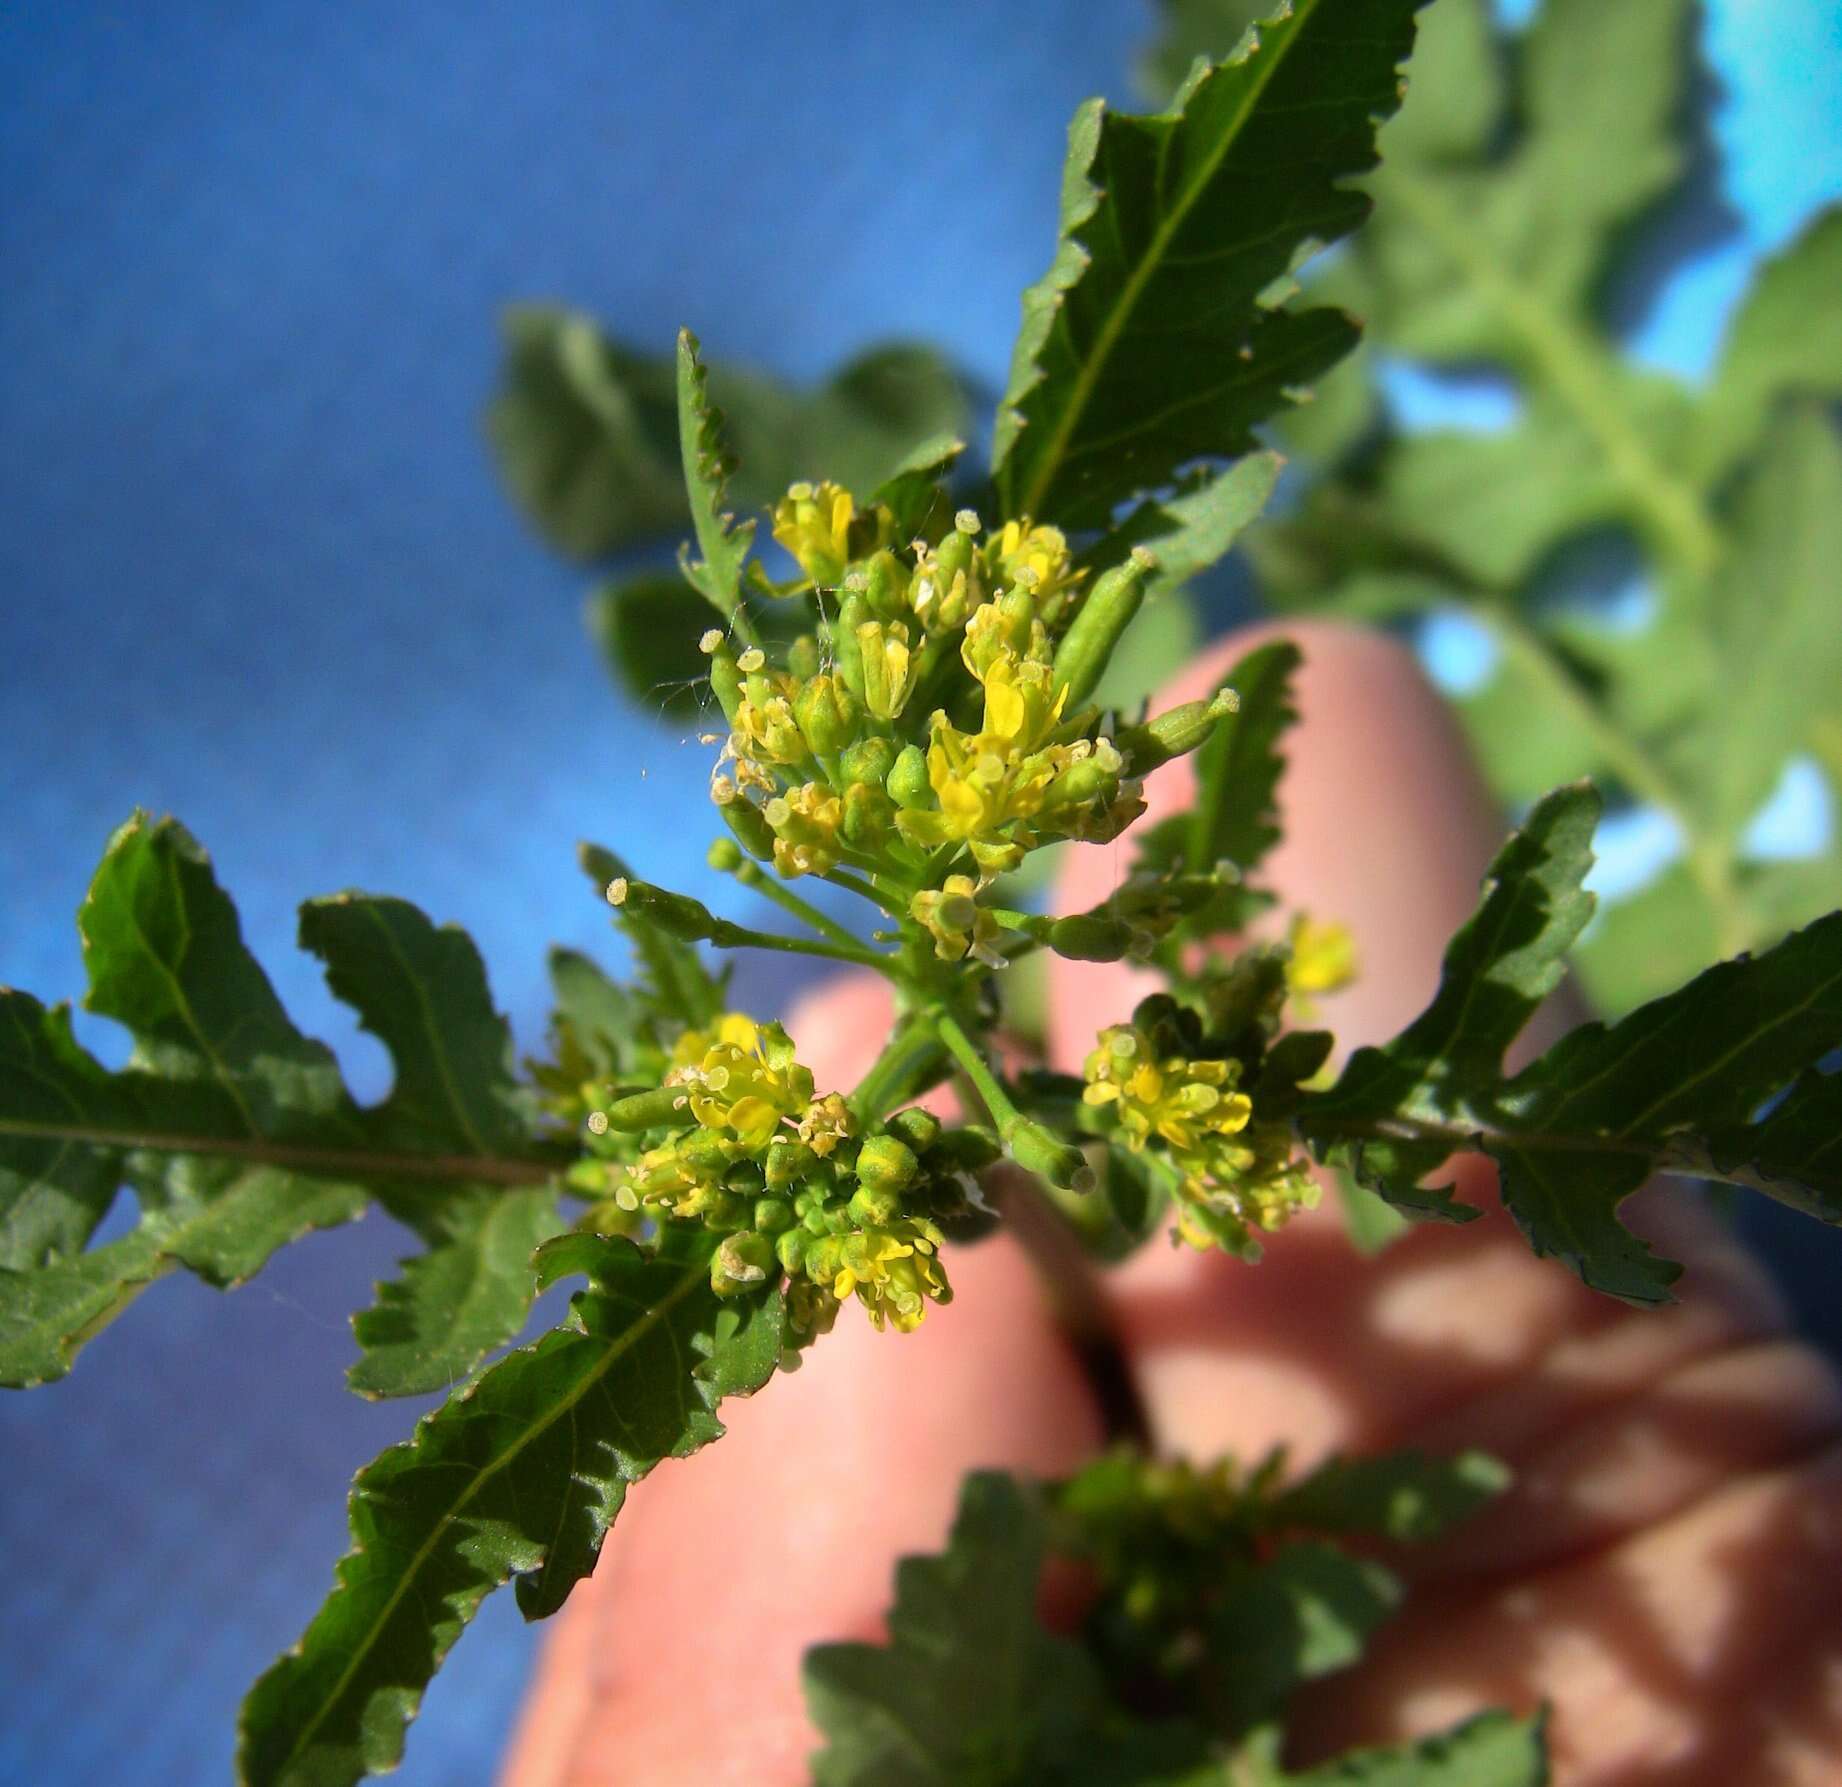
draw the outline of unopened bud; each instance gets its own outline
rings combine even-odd
[[[887,792],[899,807],[912,810],[923,808],[930,803],[932,795],[926,756],[918,745],[909,744],[901,750],[886,780]]]
[[[750,1231],[744,1231],[726,1237],[717,1247],[711,1263],[711,1286],[719,1298],[740,1295],[763,1284],[778,1271],[779,1264],[773,1244],[766,1236]]]
[[[712,841],[707,852],[707,863],[716,872],[734,874],[742,868],[745,858],[733,838],[719,838]]]
[[[854,695],[840,678],[820,674],[805,682],[793,699],[793,712],[802,734],[814,754],[827,756],[842,750],[853,741],[859,728],[861,711]]]
[[[840,757],[840,768],[846,785],[857,784],[880,787],[885,781],[896,759],[896,747],[890,739],[878,735],[861,740],[845,749]]]
[[[866,1138],[861,1146],[855,1169],[861,1185],[875,1191],[898,1195],[912,1184],[919,1171],[919,1163],[915,1154],[905,1143],[894,1136],[885,1134]]]

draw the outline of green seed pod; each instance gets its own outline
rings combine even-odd
[[[815,755],[828,756],[844,749],[856,738],[862,719],[862,709],[857,699],[841,678],[815,673],[803,685],[793,699],[793,712],[802,734]]]
[[[924,1152],[933,1146],[943,1131],[941,1120],[932,1113],[914,1105],[897,1112],[886,1120],[885,1129],[918,1153]]]
[[[1080,1149],[1029,1118],[1018,1117],[1004,1128],[1005,1149],[1019,1166],[1045,1179],[1060,1190],[1086,1192],[1094,1187],[1095,1175]]]
[[[776,1236],[793,1228],[795,1224],[793,1208],[785,1199],[771,1197],[757,1198],[753,1209],[752,1226],[761,1233]]]
[[[773,1245],[766,1236],[747,1231],[727,1236],[718,1246],[711,1262],[711,1286],[719,1297],[737,1296],[763,1285],[777,1273],[779,1263]]]
[[[690,897],[674,893],[647,882],[622,876],[611,881],[606,891],[609,902],[626,913],[641,915],[672,935],[691,942],[709,939],[717,930],[717,921],[702,903]]]
[[[807,633],[797,637],[788,648],[786,656],[786,667],[795,678],[802,681],[817,676],[824,669],[823,656],[818,640],[813,634]]]
[[[933,798],[925,753],[916,744],[908,744],[901,750],[886,780],[887,792],[899,807],[911,810],[921,809],[930,805]]]
[[[1107,962],[1119,960],[1126,954],[1132,939],[1132,929],[1120,920],[1092,915],[1074,915],[1057,920],[1049,928],[1048,939],[1049,947],[1065,958],[1084,961]]]
[[[1096,582],[1057,649],[1054,661],[1054,682],[1058,689],[1066,687],[1066,705],[1076,708],[1086,701],[1098,684],[1119,641],[1142,605],[1145,581],[1155,564],[1155,557],[1143,547],[1135,547],[1126,562],[1104,573]]]
[[[724,641],[710,653],[709,680],[729,727],[734,728],[742,697],[742,678],[734,656]]]
[[[1187,703],[1162,713],[1146,725],[1120,729],[1114,742],[1128,759],[1133,776],[1142,775],[1174,758],[1192,752],[1206,742],[1222,719],[1238,710],[1239,702],[1233,691],[1223,689],[1210,700]]]
[[[749,855],[761,861],[772,861],[774,835],[760,809],[739,792],[729,799],[717,804],[718,812],[736,840]]]
[[[875,1188],[868,1185],[860,1185],[849,1200],[848,1213],[853,1223],[861,1227],[883,1227],[894,1221],[901,1214],[902,1202],[900,1194],[892,1190]]]
[[[867,1137],[861,1146],[856,1165],[856,1172],[861,1185],[898,1195],[913,1182],[919,1170],[919,1162],[913,1150],[892,1134]]]
[[[680,1087],[663,1087],[616,1100],[603,1113],[609,1128],[628,1133],[636,1133],[655,1128],[689,1128],[696,1122],[689,1110],[687,1093]]]
[[[998,1140],[987,1128],[969,1126],[944,1132],[929,1150],[928,1165],[933,1170],[976,1172],[996,1162],[1003,1155]]]

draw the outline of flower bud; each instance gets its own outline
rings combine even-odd
[[[1156,562],[1152,554],[1142,546],[1133,548],[1126,562],[1102,574],[1082,605],[1056,651],[1054,663],[1055,687],[1066,690],[1066,703],[1073,708],[1084,702],[1097,686],[1117,644],[1142,605],[1145,581]]]
[[[834,671],[860,700],[864,697],[864,681],[861,650],[858,638],[859,629],[873,618],[863,591],[847,582],[840,598],[838,617],[828,628],[834,660]]]
[[[845,841],[855,849],[873,853],[879,850],[887,837],[893,810],[887,795],[877,786],[852,783],[845,791],[840,832]]]
[[[726,642],[718,633],[716,646],[710,651],[709,682],[729,726],[734,728],[742,699],[742,674]]]
[[[933,1146],[942,1133],[943,1126],[939,1118],[919,1106],[911,1106],[895,1113],[886,1120],[885,1127],[890,1134],[895,1136],[918,1153],[924,1152]]]
[[[846,785],[861,784],[877,787],[883,785],[896,759],[897,749],[892,740],[881,736],[871,736],[847,747],[840,757],[840,769]]]
[[[712,841],[706,855],[707,864],[716,872],[733,874],[742,869],[746,859],[733,838],[719,838]]]
[[[737,1296],[764,1284],[777,1272],[779,1263],[773,1245],[766,1236],[748,1230],[725,1237],[717,1248],[711,1262],[711,1287],[719,1297]]]
[[[906,627],[899,622],[886,623],[871,621],[856,628],[857,645],[861,655],[865,705],[879,719],[891,720],[899,716],[915,686],[920,667],[918,655],[910,651]]]
[[[926,808],[933,801],[926,757],[920,747],[911,743],[901,750],[886,780],[887,791],[898,807],[913,810]]]
[[[866,1138],[861,1145],[855,1168],[861,1186],[900,1195],[913,1182],[919,1171],[919,1163],[914,1152],[896,1136],[884,1134]]]
[[[813,1239],[803,1227],[795,1226],[780,1233],[774,1241],[775,1253],[781,1268],[791,1276],[800,1273],[804,1269],[807,1252]]]
[[[778,1235],[795,1227],[794,1211],[790,1203],[781,1198],[761,1197],[755,1201],[752,1214],[752,1226],[757,1231],[770,1236]]]
[[[817,639],[812,633],[803,633],[796,638],[788,648],[785,659],[787,671],[797,680],[802,681],[818,675],[824,668],[823,656]]]
[[[856,737],[862,715],[857,700],[841,678],[819,673],[804,683],[792,700],[793,711],[800,730],[811,749],[817,755],[828,756],[845,748]]]
[[[885,549],[876,553],[863,567],[862,598],[869,612],[859,619],[897,620],[909,611],[911,573],[894,554]]]
[[[895,1221],[900,1215],[902,1202],[899,1192],[861,1184],[849,1200],[847,1212],[854,1225],[866,1228],[885,1226]]]
[[[786,1192],[803,1185],[809,1178],[817,1160],[812,1148],[783,1134],[775,1137],[767,1152],[765,1167],[766,1184],[773,1192]]]
[[[855,510],[851,492],[829,482],[816,486],[803,482],[790,485],[786,497],[775,506],[772,522],[773,537],[796,559],[809,578],[819,584],[835,584],[849,559],[849,533]]]

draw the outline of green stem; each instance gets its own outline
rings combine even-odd
[[[894,957],[868,949],[852,940],[849,947],[832,942],[766,933],[725,920],[717,920],[708,938],[716,947],[725,949],[752,948],[821,958],[870,967],[889,976]]]
[[[934,1026],[940,1038],[965,1074],[1002,1136],[1026,1120],[983,1055],[955,1018],[942,1010],[935,1017]]]
[[[899,919],[906,916],[905,908],[899,904],[893,904],[869,881],[843,868],[834,867],[821,877],[824,881],[853,893],[871,903],[890,916]]]
[[[899,1020],[894,1034],[848,1099],[860,1121],[878,1122],[890,1112],[919,1094],[935,1077],[943,1049],[935,1026],[921,1017],[911,1016]]]
[[[740,884],[761,894],[820,935],[843,947],[855,950],[863,947],[860,939],[750,860],[744,859],[732,872]]]

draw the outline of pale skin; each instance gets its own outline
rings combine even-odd
[[[1483,1446],[1518,1472],[1508,1501],[1411,1566],[1417,1593],[1360,1670],[1317,1691],[1297,1722],[1313,1753],[1428,1731],[1487,1705],[1552,1705],[1555,1779],[1563,1787],[1810,1787],[1842,1780],[1842,1399],[1828,1366],[1790,1337],[1769,1281],[1678,1183],[1655,1186],[1626,1208],[1636,1227],[1687,1268],[1675,1307],[1638,1313],[1587,1291],[1559,1264],[1534,1258],[1495,1204],[1490,1169],[1461,1164],[1462,1193],[1489,1213],[1463,1230],[1426,1224],[1373,1261],[1358,1257],[1325,1207],[1275,1237],[1258,1267],[1154,1244],[1104,1282],[1105,1305],[1160,1448],[1197,1457],[1256,1456],[1282,1440],[1301,1467],[1334,1450]],[[1094,1399],[1020,1248],[1004,1235],[949,1256],[956,1300],[910,1336],[876,1333],[850,1308],[798,1373],[722,1410],[729,1436],[690,1461],[668,1462],[633,1492],[597,1571],[556,1622],[502,1777],[504,1787],[793,1787],[816,1744],[799,1691],[799,1656],[810,1642],[878,1636],[896,1557],[942,1544],[963,1473],[978,1466],[1065,1474],[1105,1442]],[[1503,826],[1470,769],[1450,716],[1404,652],[1374,636],[1307,624],[1286,629],[1307,651],[1273,878],[1287,902],[1351,926],[1363,975],[1322,1013],[1345,1047],[1397,1031],[1431,996],[1443,943],[1467,914]],[[888,996],[879,982],[844,982],[808,998],[788,1023],[820,1086],[853,1084],[886,1034]],[[1100,1025],[1123,1019],[1137,993],[1127,969],[1057,963],[1050,1052],[1076,1068]],[[1077,911],[1104,897],[1130,857],[1128,841],[1080,849],[1060,904]],[[1249,641],[1240,638],[1195,662],[1154,705],[1205,695]],[[1187,765],[1153,779],[1153,816],[1188,798]]]

